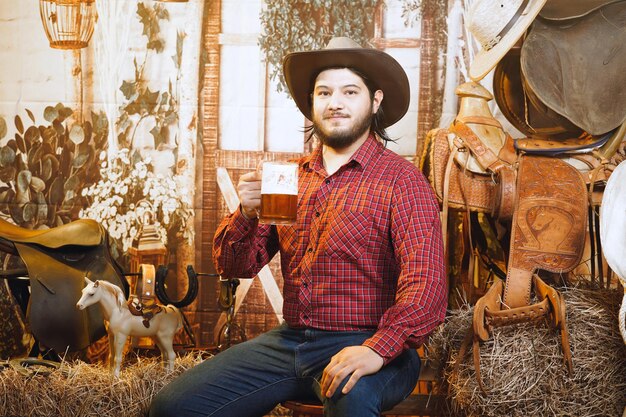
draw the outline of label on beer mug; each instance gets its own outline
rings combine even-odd
[[[298,165],[294,163],[281,163],[267,162],[263,164],[261,191],[261,194],[274,194],[297,195],[298,193],[297,174]]]

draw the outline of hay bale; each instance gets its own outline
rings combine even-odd
[[[444,371],[453,415],[484,416],[621,416],[626,404],[626,348],[619,334],[617,316],[620,294],[615,290],[562,289],[566,297],[568,325],[573,358],[574,372],[569,376],[563,363],[558,331],[549,329],[544,323],[505,327],[495,330],[492,339],[481,345],[480,369],[487,394],[483,394],[477,384],[471,353],[461,359],[456,377],[452,372],[459,348],[472,319],[472,309],[467,307],[454,311],[443,326],[432,336],[429,345],[428,359],[446,364]]]
[[[162,365],[158,358],[146,358],[136,357],[134,363],[123,366],[120,378],[115,378],[103,364],[87,364],[83,362],[62,363],[60,368],[48,374],[38,374],[28,377],[11,368],[5,368],[0,374],[0,416],[59,417],[142,417],[146,416],[153,396],[166,384],[185,370],[194,366],[203,360],[203,355],[199,353],[185,355],[176,359],[175,369],[169,373]]]

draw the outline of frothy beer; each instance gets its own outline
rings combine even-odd
[[[297,211],[298,176],[297,175],[298,166],[296,163],[282,162],[264,162],[263,167],[261,191],[261,207],[259,217],[259,222],[267,224],[292,224],[296,223]]]

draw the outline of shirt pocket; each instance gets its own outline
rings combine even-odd
[[[349,260],[356,260],[363,257],[364,253],[371,242],[371,237],[373,226],[373,221],[372,216],[368,213],[356,211],[341,211],[331,214],[327,226],[325,252],[328,256],[338,258]]]

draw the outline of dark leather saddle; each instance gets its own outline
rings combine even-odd
[[[581,17],[559,20],[539,18],[534,21],[521,48],[521,70],[527,86],[547,107],[591,135],[601,135],[615,129],[626,121],[626,22],[626,2],[615,2],[599,8]]]
[[[596,1],[567,2],[555,0],[549,2],[532,25],[523,43],[511,49],[496,67],[494,74],[494,97],[504,115],[526,138],[516,141],[515,145],[517,149],[526,153],[553,155],[568,153],[588,153],[597,149],[604,158],[611,158],[624,136],[626,121],[626,72],[622,71],[626,63],[626,54],[623,49],[626,44],[626,2]]]
[[[55,228],[44,230],[32,230],[21,228],[0,218],[0,250],[20,257],[26,268],[31,288],[27,314],[27,319],[32,333],[43,346],[53,349],[58,353],[82,350],[106,334],[101,311],[98,306],[93,306],[81,311],[75,308],[76,301],[80,298],[86,276],[93,280],[104,280],[119,286],[128,296],[128,285],[120,269],[110,255],[107,232],[98,222],[86,219],[75,221]]]

